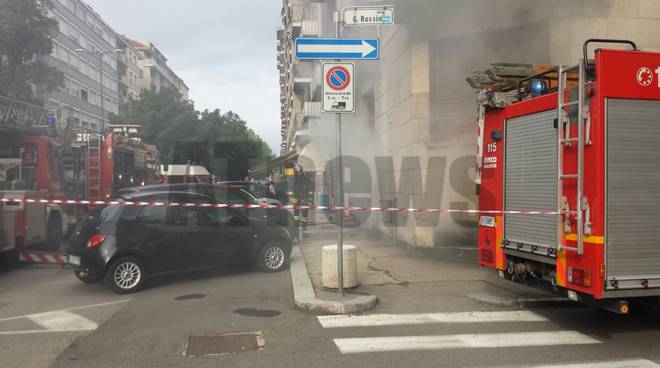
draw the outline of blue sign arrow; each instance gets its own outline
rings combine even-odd
[[[378,39],[355,39],[333,38],[299,38],[295,40],[295,55],[297,59],[339,59],[370,60],[375,60],[379,59],[379,43]]]

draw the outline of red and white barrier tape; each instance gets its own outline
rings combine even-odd
[[[20,252],[19,257],[19,261],[23,262],[32,263],[53,264],[64,265],[66,264],[65,257],[57,254],[53,254],[30,252]]]
[[[504,214],[537,215],[558,215],[563,213],[559,211],[550,211],[482,210],[458,209],[426,208],[363,207],[341,206],[293,205],[244,204],[217,204],[203,203],[169,202],[119,201],[73,200],[41,199],[22,199],[0,198],[0,203],[46,204],[69,205],[92,205],[96,206],[105,205],[134,206],[148,206],[155,207],[159,206],[172,207],[222,208],[242,208],[251,209],[255,208],[274,209],[284,209],[321,210],[334,211],[341,210],[349,212],[398,212],[421,213],[460,213],[493,215]]]

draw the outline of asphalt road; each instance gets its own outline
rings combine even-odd
[[[566,302],[533,303],[523,308],[508,303],[490,303],[474,295],[491,296],[493,300],[505,300],[511,293],[482,281],[434,282],[369,287],[381,297],[381,304],[365,317],[319,317],[293,310],[289,273],[266,274],[250,270],[227,270],[156,279],[145,291],[127,296],[118,296],[102,285],[83,285],[66,269],[49,266],[26,266],[0,273],[0,366],[6,367],[391,367],[512,367],[578,365],[582,367],[660,367],[660,315],[655,308],[635,307],[631,316],[623,317]],[[210,357],[191,357],[183,355],[189,336],[204,336],[261,331],[266,342],[262,350]]]

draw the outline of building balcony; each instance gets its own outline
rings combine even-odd
[[[293,91],[298,95],[304,97],[308,96],[312,93],[310,89],[312,80],[308,77],[294,77],[293,82]]]
[[[311,95],[311,91],[313,83],[314,73],[314,63],[310,62],[306,62],[297,62],[293,64],[293,72],[292,74],[293,78],[292,83],[293,87],[293,91],[299,96],[304,99],[310,99]]]
[[[304,101],[302,112],[303,118],[320,118],[322,114],[321,103],[322,102],[318,102],[309,101],[305,102]]]
[[[297,130],[293,138],[293,140],[295,143],[296,147],[300,150],[305,146],[311,142],[312,138],[311,133],[309,128],[304,128],[306,129],[301,129]]]
[[[293,26],[296,27],[294,26],[300,27],[304,18],[306,6],[294,5],[291,8],[291,13],[290,20]]]
[[[301,37],[320,37],[322,34],[322,23],[317,20],[303,20],[300,33]]]

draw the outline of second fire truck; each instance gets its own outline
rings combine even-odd
[[[660,244],[657,231],[660,215],[660,53],[642,51],[631,41],[597,39],[587,41],[583,49],[584,55],[577,65],[548,67],[540,73],[525,77],[519,75],[513,87],[506,85],[512,79],[501,76],[518,72],[513,65],[501,65],[469,81],[482,87],[479,150],[479,210],[496,212],[481,214],[479,224],[479,264],[497,269],[501,276],[509,279],[547,285],[575,300],[623,313],[628,313],[628,301],[635,298],[660,296]],[[601,49],[589,54],[589,45],[605,43],[628,47]]]
[[[95,200],[106,200],[116,193],[119,188],[152,184],[158,181],[156,148],[141,141],[138,135],[138,126],[132,125],[110,126],[110,133],[104,136],[84,133],[74,133],[67,129],[48,122],[47,111],[40,107],[0,96],[0,197],[6,200],[0,203],[0,253],[10,254],[13,259],[18,256],[18,250],[36,246],[54,251],[58,249],[64,236],[84,215],[88,208],[77,205],[65,205],[59,201],[66,199]]]

